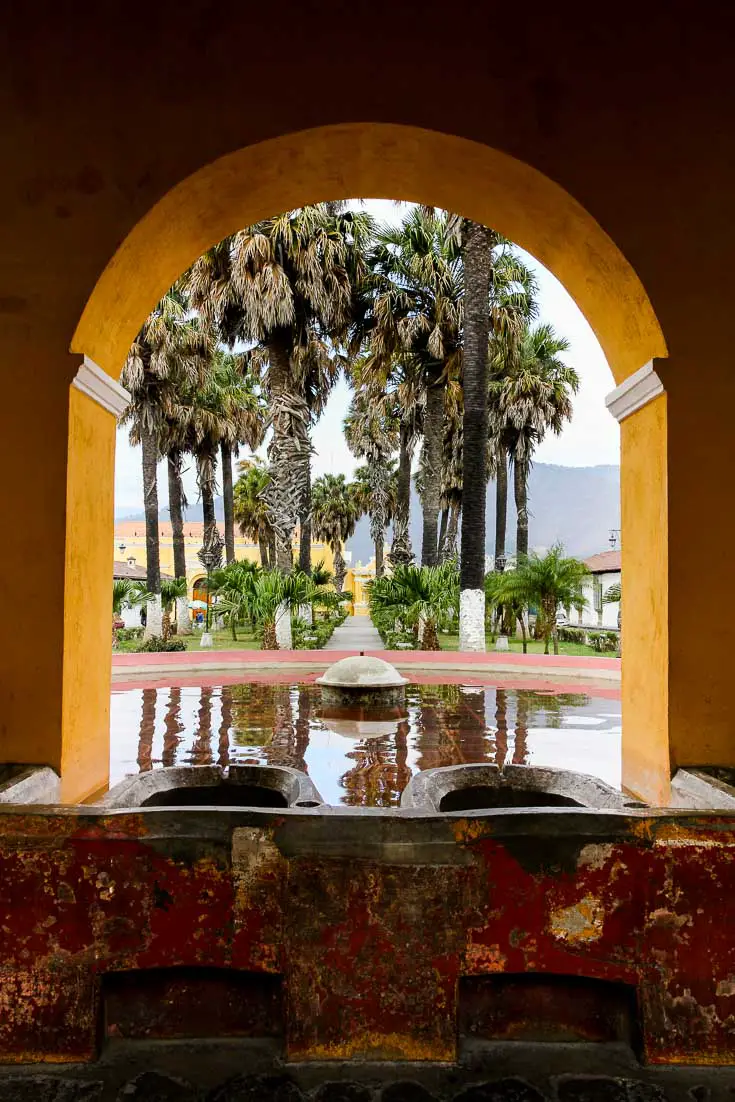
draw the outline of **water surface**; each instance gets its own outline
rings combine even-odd
[[[378,727],[365,729],[352,719],[324,717],[318,687],[313,684],[277,684],[250,683],[209,687],[174,687],[129,689],[113,692],[111,711],[111,786],[129,774],[175,764],[263,764],[292,766],[308,773],[326,802],[337,805],[390,807],[399,805],[401,793],[415,771],[463,763],[528,764],[564,767],[596,775],[619,789],[620,785],[620,701],[584,693],[558,693],[473,685],[409,685],[404,718],[382,715]]]

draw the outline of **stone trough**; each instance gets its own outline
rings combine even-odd
[[[308,808],[323,805],[322,797],[308,776],[299,770],[281,766],[233,765],[226,769],[212,765],[202,766],[178,766],[153,770],[129,777],[112,788],[100,802],[103,807],[120,808],[170,806],[211,806],[274,808]]]
[[[495,765],[465,764],[427,770],[413,776],[402,795],[401,807],[441,813],[509,809],[568,807],[619,810],[643,806],[595,777],[563,769],[511,765],[501,769]]]

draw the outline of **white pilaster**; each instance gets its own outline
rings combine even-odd
[[[651,361],[626,379],[606,397],[606,407],[619,422],[626,418],[656,398],[665,391],[662,382],[654,369]]]
[[[130,402],[130,394],[89,358],[85,355],[84,360],[71,384],[116,417],[120,416]]]

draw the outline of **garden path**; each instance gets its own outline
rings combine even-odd
[[[374,651],[383,649],[383,645],[379,634],[368,615],[352,615],[336,628],[330,638],[322,649],[354,652],[367,651]]]

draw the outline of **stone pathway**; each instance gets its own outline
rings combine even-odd
[[[354,652],[383,650],[383,643],[369,616],[358,616],[352,615],[342,624],[337,627],[329,640],[322,649]]]

